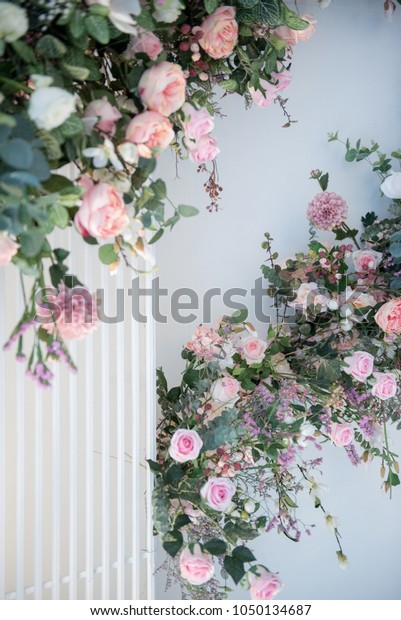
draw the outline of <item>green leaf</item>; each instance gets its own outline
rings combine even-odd
[[[0,155],[4,162],[11,167],[19,170],[22,169],[27,170],[32,166],[33,160],[33,153],[30,143],[21,138],[13,138],[7,142],[6,146],[2,149]]]
[[[63,229],[67,227],[69,223],[69,214],[67,209],[63,206],[56,202],[55,202],[53,206],[50,208],[49,213],[50,220],[57,228]]]
[[[164,228],[160,228],[152,237],[149,241],[148,244],[148,245],[152,244],[156,242],[161,238],[164,233]]]
[[[254,555],[250,549],[244,546],[238,546],[233,550],[232,555],[235,559],[236,558],[242,562],[251,562],[257,559],[255,557]]]
[[[175,556],[180,550],[183,544],[183,536],[179,530],[173,530],[167,533],[163,538],[163,542],[162,545],[165,550],[171,557],[175,557]]]
[[[114,248],[114,244],[111,243],[100,246],[98,252],[100,261],[106,265],[110,265],[118,260],[118,255]]]
[[[389,250],[391,254],[394,258],[398,258],[401,257],[401,242],[391,243]]]
[[[176,403],[178,400],[181,394],[181,388],[179,387],[175,387],[171,389],[170,389],[167,395],[167,399],[172,403]]]
[[[83,238],[84,242],[88,244],[89,245],[98,245],[98,243],[97,239],[91,236],[84,236]]]
[[[154,461],[151,459],[147,459],[147,462],[152,472],[156,472],[157,473],[161,472],[162,469],[160,464],[155,461]]]
[[[243,309],[237,310],[235,311],[229,319],[231,323],[238,324],[242,323],[247,320],[248,314],[248,310],[245,308],[241,308]]]
[[[303,30],[309,27],[309,22],[305,20],[300,18],[297,14],[287,8],[285,4],[282,4],[284,23],[290,28],[294,30]]]
[[[328,186],[329,178],[329,173],[326,173],[320,177],[319,182],[322,191],[326,191]]]
[[[188,205],[183,204],[178,206],[178,212],[181,216],[186,217],[192,217],[198,214],[199,210],[195,207]]]
[[[150,188],[158,199],[162,200],[166,197],[167,193],[166,183],[161,179],[157,179],[157,180],[150,184]]]
[[[62,151],[59,143],[55,136],[48,132],[44,130],[40,130],[38,133],[40,137],[42,143],[46,152],[47,158],[51,161],[59,160],[62,156]]]
[[[63,64],[63,68],[75,79],[80,81],[84,81],[88,79],[90,75],[90,72],[88,68],[79,66],[75,66],[64,62]]]
[[[226,553],[227,549],[227,545],[224,541],[219,539],[213,538],[203,544],[204,549],[210,553],[210,554],[218,556],[223,555]]]
[[[11,42],[11,45],[17,54],[28,64],[34,65],[36,62],[36,58],[32,48],[28,45],[19,40]]]
[[[75,115],[71,115],[58,129],[58,130],[64,138],[70,138],[74,136],[83,132],[84,130],[84,123],[79,117]]]
[[[73,38],[78,39],[85,33],[84,13],[77,8],[73,13],[70,20],[68,24],[68,29],[70,33]]]
[[[184,473],[181,467],[178,465],[174,463],[174,464],[170,466],[165,475],[165,480],[166,484],[174,484],[174,483],[179,481],[180,480],[184,477]]]
[[[249,24],[258,21],[271,26],[276,26],[281,24],[282,20],[280,8],[280,0],[261,0],[250,9],[238,9],[238,21]]]
[[[199,371],[192,368],[190,368],[184,373],[183,377],[183,381],[191,388],[194,388],[198,382],[200,378],[199,373]]]
[[[53,254],[55,255],[57,262],[61,263],[69,256],[70,252],[62,248],[57,248],[53,250]]]
[[[76,286],[83,286],[83,283],[74,275],[66,275],[64,278],[64,282],[67,287],[68,288],[72,288]]]
[[[32,258],[38,255],[42,248],[45,238],[41,232],[33,230],[35,231],[25,232],[20,236],[21,251],[27,258]]]
[[[232,578],[235,584],[238,584],[241,580],[245,573],[244,567],[242,562],[238,559],[231,556],[225,556],[223,565],[226,571]]]
[[[357,153],[356,149],[348,149],[345,156],[345,160],[348,162],[353,162],[355,159],[357,155]]]
[[[232,79],[228,79],[219,82],[219,86],[220,86],[229,92],[234,92],[238,87],[238,83],[236,80]]]
[[[156,23],[152,16],[150,12],[144,8],[142,8],[140,13],[135,17],[137,25],[141,26],[145,30],[152,32],[156,29]]]
[[[60,264],[56,264],[50,266],[49,270],[51,281],[54,287],[57,288],[62,281],[64,277],[64,276],[68,270],[68,266]]]
[[[90,14],[85,17],[85,26],[87,33],[100,43],[104,45],[109,44],[110,38],[109,23],[107,18],[103,16],[99,15]]]
[[[213,13],[217,8],[219,4],[218,0],[204,0],[204,5],[207,12],[209,14]]]
[[[67,48],[64,43],[54,36],[49,34],[47,34],[40,38],[38,43],[36,47],[38,54],[47,59],[57,59],[62,57],[67,53]]]
[[[400,479],[398,475],[395,472],[391,471],[389,473],[388,479],[388,483],[392,486],[396,486],[400,485]]]
[[[192,522],[189,516],[185,514],[179,514],[175,520],[174,527],[174,529],[179,529]]]
[[[161,534],[166,534],[170,531],[169,512],[170,506],[170,502],[168,496],[162,487],[159,486],[154,488],[152,495],[153,521],[156,531]]]

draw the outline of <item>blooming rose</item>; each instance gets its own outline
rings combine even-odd
[[[153,0],[153,4],[155,9],[153,13],[155,20],[160,22],[169,23],[175,22],[178,18],[184,6],[180,0]]]
[[[153,154],[153,149],[157,149],[154,154],[157,156],[161,149],[165,149],[173,140],[175,136],[172,124],[167,118],[158,112],[146,111],[134,117],[127,126],[125,137],[127,141],[135,143],[137,145],[139,156],[146,158],[151,158]]]
[[[356,291],[352,296],[351,301],[353,306],[358,309],[368,307],[372,307],[376,305],[377,301],[374,296],[368,293],[364,293]]]
[[[347,423],[331,423],[331,428],[329,436],[333,442],[337,447],[341,447],[349,445],[353,440],[354,436],[354,432],[352,426]]]
[[[84,112],[83,117],[89,119],[93,119],[94,121],[93,128],[103,134],[114,136],[116,129],[116,123],[122,116],[118,109],[114,106],[110,104],[106,97],[92,101],[87,107]]]
[[[185,547],[181,553],[179,563],[181,576],[193,585],[200,585],[209,581],[214,574],[213,557],[208,553],[202,552],[201,548],[199,544],[195,544],[190,546]]]
[[[74,95],[61,88],[52,86],[48,87],[39,88],[33,92],[29,100],[28,115],[38,128],[47,130],[49,131],[62,125],[75,110],[76,103]]]
[[[182,68],[177,64],[164,61],[153,66],[144,72],[139,81],[139,94],[144,104],[151,110],[167,116],[178,110],[183,104],[185,100],[185,92],[186,80]]]
[[[256,565],[249,571],[246,574],[250,587],[250,592],[252,600],[270,600],[280,592],[283,586],[279,579],[262,565]]]
[[[163,45],[157,36],[150,32],[140,29],[137,35],[132,38],[125,54],[126,58],[131,58],[138,53],[145,53],[151,60],[155,60],[163,50]]]
[[[276,87],[279,92],[281,92],[287,89],[290,84],[292,80],[292,75],[288,70],[284,70],[284,71],[277,73],[279,72],[272,72],[272,75],[277,81]]]
[[[401,299],[392,299],[381,306],[375,316],[375,321],[385,333],[401,334]]]
[[[297,290],[297,295],[296,299],[288,303],[293,307],[302,306],[304,310],[305,308],[311,305],[320,305],[323,311],[327,309],[328,302],[328,298],[323,295],[318,293],[318,285],[313,282],[303,282]]]
[[[0,267],[10,262],[13,257],[17,252],[20,245],[14,241],[9,237],[7,232],[2,231],[0,234]]]
[[[277,86],[263,79],[260,79],[260,83],[265,92],[264,93],[260,90],[258,90],[251,86],[248,89],[254,103],[259,107],[263,108],[268,106],[271,102],[275,100],[278,94],[278,90]]]
[[[128,223],[128,218],[124,201],[122,195],[113,186],[105,182],[94,185],[86,191],[83,197],[82,202],[75,216],[75,223],[80,233],[84,236],[91,236],[96,238],[105,239],[119,235]]]
[[[381,187],[382,192],[388,197],[392,199],[401,199],[401,172],[394,172],[386,178],[382,184]]]
[[[202,23],[199,30],[202,34],[199,43],[209,56],[215,59],[226,58],[232,53],[238,38],[238,25],[235,19],[236,9],[231,6],[220,6],[215,12],[207,16]]]
[[[265,352],[267,347],[267,343],[255,336],[250,335],[244,339],[241,343],[241,356],[245,359],[248,364],[257,364],[262,362],[264,358]]]
[[[231,500],[236,491],[236,487],[232,481],[226,478],[211,477],[201,489],[200,493],[210,508],[220,512],[225,512],[231,504]]]
[[[316,21],[309,15],[301,15],[300,18],[309,23],[309,26],[302,30],[296,30],[292,29],[287,26],[280,26],[274,30],[274,34],[278,37],[283,40],[289,45],[294,45],[300,41],[306,41],[312,36],[315,31],[315,27]]]
[[[375,378],[375,383],[372,388],[372,394],[381,400],[386,400],[394,397],[397,391],[397,384],[396,375],[393,373],[384,373],[378,372],[373,374]]]
[[[15,41],[24,35],[28,31],[29,24],[26,10],[13,3],[7,2],[0,2],[0,38],[7,42],[11,42]]]
[[[374,357],[369,353],[362,351],[357,351],[352,355],[347,357],[343,360],[349,365],[343,369],[345,373],[352,375],[356,379],[361,382],[365,382],[367,378],[371,375],[373,371],[374,361]]]
[[[213,399],[219,402],[223,403],[227,403],[238,399],[238,394],[241,388],[239,381],[234,378],[230,376],[226,376],[216,380],[213,384],[211,388],[211,394]]]
[[[203,443],[197,432],[189,429],[179,429],[173,434],[169,449],[169,454],[172,459],[178,462],[186,462],[197,458],[202,447]]]
[[[352,253],[352,257],[353,261],[356,271],[360,272],[364,272],[368,271],[372,269],[376,269],[380,263],[382,259],[382,253],[373,250],[367,249],[365,250],[359,250]]]
[[[200,108],[198,110],[188,103],[186,103],[181,107],[185,115],[185,119],[182,123],[186,139],[189,140],[196,140],[212,131],[214,127],[214,120],[206,108]]]
[[[205,163],[212,160],[217,156],[220,151],[217,145],[216,141],[212,136],[208,135],[202,135],[194,144],[187,140],[186,139],[185,143],[188,149],[189,158],[195,163],[200,164]]]

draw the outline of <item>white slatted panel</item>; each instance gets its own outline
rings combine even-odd
[[[74,244],[75,264],[68,258],[71,271],[93,291],[101,287],[105,289],[105,311],[107,316],[115,316],[117,311],[117,287],[124,291],[124,321],[113,325],[101,324],[95,334],[69,347],[79,367],[77,375],[72,375],[65,366],[55,363],[52,369],[55,374],[52,390],[42,392],[25,376],[23,364],[16,364],[13,351],[0,353],[0,598],[21,598],[147,599],[151,597],[153,577],[152,529],[148,519],[152,481],[144,459],[153,455],[154,423],[154,343],[151,322],[147,326],[135,323],[131,315],[132,298],[126,294],[135,273],[122,267],[116,277],[110,276],[107,268],[100,265],[97,258],[97,249],[87,245],[74,233],[57,237],[54,246],[70,247]],[[23,307],[17,271],[12,265],[0,269],[0,342],[5,341]],[[143,302],[143,312],[150,313],[150,299]]]

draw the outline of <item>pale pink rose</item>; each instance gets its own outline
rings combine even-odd
[[[327,310],[327,306],[329,301],[327,297],[319,293],[318,285],[313,282],[303,282],[297,290],[297,296],[295,300],[288,303],[291,307],[302,306],[304,310],[309,306],[314,305],[320,305],[323,311]]]
[[[246,574],[250,587],[251,600],[269,600],[275,597],[281,590],[283,586],[278,577],[266,569],[264,566],[256,565],[249,571]]]
[[[187,429],[178,429],[172,436],[169,450],[169,454],[172,459],[178,462],[184,463],[185,462],[197,459],[203,444],[201,439],[196,431]]]
[[[4,232],[0,232],[0,266],[7,265],[16,254],[20,246],[8,236],[8,233]]]
[[[211,477],[200,490],[201,495],[208,505],[211,508],[217,511],[222,512],[226,511],[230,506],[232,498],[236,491],[236,486],[232,481],[226,478]]]
[[[165,61],[154,65],[149,69],[144,72],[139,81],[139,94],[144,104],[151,110],[167,116],[178,110],[184,103],[185,97],[186,78],[180,65]]]
[[[375,316],[375,320],[378,325],[385,333],[394,334],[401,334],[401,299],[392,299],[381,306]]]
[[[382,259],[382,253],[368,249],[363,250],[359,250],[352,253],[352,257],[355,268],[357,272],[366,272],[370,270],[376,269],[380,263]]]
[[[181,505],[183,506],[183,510],[186,515],[190,517],[197,518],[202,516],[202,511],[194,508],[193,504],[185,500],[181,500]]]
[[[190,141],[186,140],[185,143],[187,147],[188,151],[189,157],[194,163],[200,164],[205,163],[212,160],[217,156],[220,151],[217,146],[217,142],[212,136],[208,135],[202,135],[194,144]]]
[[[232,53],[238,38],[238,25],[235,19],[236,11],[234,7],[230,6],[220,6],[215,12],[207,16],[197,30],[202,32],[202,36],[199,40],[199,43],[209,56],[215,59],[226,58]]]
[[[283,71],[279,73],[275,72],[272,72],[272,76],[278,81],[276,87],[279,92],[286,90],[291,83],[292,79],[292,74],[287,70]]]
[[[197,109],[187,102],[182,106],[182,110],[187,120],[182,121],[182,125],[184,130],[185,136],[187,140],[198,140],[200,137],[210,133],[214,127],[214,120],[206,108]]]
[[[241,355],[243,359],[245,359],[248,364],[257,364],[262,362],[264,358],[265,352],[267,347],[267,343],[255,336],[250,335],[244,339],[241,343]]]
[[[197,357],[202,358],[208,361],[217,361],[217,357],[222,356],[222,351],[223,339],[216,330],[205,325],[201,325],[196,328],[195,332],[191,338],[192,339],[185,344],[186,348],[194,353]]]
[[[132,38],[126,51],[125,56],[130,59],[138,53],[145,53],[152,61],[156,60],[159,55],[163,50],[163,45],[157,36],[151,32],[140,29],[137,34]]]
[[[308,15],[301,15],[300,18],[308,22],[309,26],[302,30],[294,30],[286,26],[281,26],[274,29],[274,34],[278,37],[283,40],[289,45],[294,45],[300,41],[306,41],[312,36],[315,31],[316,20],[313,20],[312,16]]]
[[[372,374],[374,365],[374,357],[369,353],[362,351],[355,351],[352,355],[345,358],[344,361],[349,366],[344,368],[343,369],[345,373],[352,375],[356,379],[361,382],[365,382],[370,375]]]
[[[373,374],[375,378],[375,383],[372,388],[372,394],[381,400],[386,400],[391,398],[395,396],[397,391],[397,381],[395,373],[384,373],[378,372]]]
[[[69,288],[62,284],[57,289],[44,289],[45,295],[45,300],[41,300],[37,305],[36,311],[37,313],[36,322],[40,324],[41,328],[52,334],[59,334],[63,340],[75,339],[80,340],[92,333],[99,325],[97,302],[95,295],[91,295],[89,291],[85,287],[79,286]]]
[[[251,86],[248,89],[254,103],[259,107],[263,108],[268,106],[271,102],[275,100],[279,92],[277,85],[275,85],[263,79],[260,79],[260,83],[265,92],[264,94],[261,90],[258,90]]]
[[[337,447],[343,447],[349,445],[353,441],[354,437],[354,433],[353,429],[351,425],[347,423],[331,423],[331,427],[330,431],[329,436],[333,442]]]
[[[131,120],[126,129],[125,139],[137,145],[139,156],[146,158],[151,158],[153,154],[158,157],[161,149],[165,149],[174,139],[175,135],[172,125],[168,119],[160,113],[151,111],[146,111],[136,116]]]
[[[241,384],[234,378],[230,376],[226,376],[216,380],[213,384],[211,388],[211,395],[213,399],[217,401],[222,403],[226,403],[234,401],[238,399],[238,394],[241,388]]]
[[[110,136],[114,136],[116,129],[116,121],[122,118],[122,116],[118,109],[114,106],[104,97],[93,101],[87,106],[82,117],[90,119],[94,119],[94,124],[93,128],[103,135]]]
[[[84,236],[91,236],[96,238],[105,239],[119,235],[127,225],[129,221],[127,214],[126,207],[121,193],[108,183],[98,183],[85,192],[80,206],[75,216],[75,223],[80,233]]]
[[[185,547],[181,553],[179,563],[181,576],[193,585],[200,585],[210,580],[214,574],[214,566],[212,556],[208,553],[202,551],[199,544],[195,544],[190,546]]]

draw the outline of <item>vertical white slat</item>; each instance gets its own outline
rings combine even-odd
[[[77,575],[78,571],[77,556],[77,531],[78,527],[77,512],[77,486],[78,482],[77,475],[77,417],[78,413],[77,390],[77,378],[75,373],[70,372],[69,377],[69,574],[70,578],[69,585],[69,600],[77,600]],[[70,265],[71,273],[75,273],[77,266],[74,260],[76,254],[75,231],[70,232]],[[76,343],[71,340],[70,351],[71,355],[74,360],[76,359]]]
[[[116,326],[117,333],[116,336],[116,351],[117,361],[116,365],[117,377],[117,600],[125,600],[125,574],[126,570],[125,563],[125,461],[126,457],[125,452],[125,373],[124,353],[125,351],[124,326],[124,322],[122,319]],[[120,289],[124,290],[124,266],[120,266],[117,276],[117,309],[118,311],[119,299],[118,294]]]
[[[60,418],[62,414],[60,395],[60,382],[61,362],[55,366],[55,376],[53,381],[52,394],[52,444],[51,448],[52,452],[52,550],[52,600],[60,600],[61,542],[61,478],[60,474],[61,468],[60,449],[61,451]]]
[[[17,364],[16,373],[16,403],[17,407],[16,418],[16,599],[24,599],[24,587],[25,555],[24,551],[25,537],[24,533],[25,527],[25,419],[25,380],[23,364]],[[18,281],[17,286],[17,316],[20,316],[22,308],[22,293]]]
[[[108,382],[110,360],[109,359],[109,325],[105,324],[101,326],[102,328],[101,344],[102,358],[101,363],[102,383],[101,423],[102,429],[102,544],[102,587],[101,591],[103,600],[109,600],[110,583],[110,469],[109,414],[109,380]],[[107,291],[108,286],[108,272],[106,268],[102,268],[102,286],[104,291]],[[107,298],[106,292],[104,296],[105,302]]]
[[[5,372],[6,368],[5,353],[0,347],[0,600],[4,600],[5,596],[5,567],[6,545],[6,495],[5,491],[6,475],[6,460],[5,456],[6,446],[6,383]],[[4,344],[6,339],[5,316],[5,306],[4,301],[6,297],[5,292],[6,288],[5,275],[5,268],[0,269],[0,297],[3,301],[0,304],[0,346]]]
[[[140,494],[141,486],[140,457],[139,444],[140,427],[139,423],[140,415],[140,378],[139,349],[140,345],[139,324],[137,320],[132,316],[131,323],[131,369],[132,381],[131,396],[132,434],[131,443],[132,465],[132,521],[131,525],[132,531],[132,599],[137,601],[140,597],[140,583],[141,551],[140,536],[141,516],[138,507],[143,505]]]
[[[34,474],[35,478],[34,487],[34,534],[35,538],[34,543],[34,598],[37,600],[42,598],[43,566],[42,560],[43,554],[43,528],[42,524],[43,514],[43,393],[38,386],[35,393],[35,406],[34,410],[35,420],[35,457],[35,470]]]
[[[94,363],[93,354],[93,337],[90,335],[86,342],[85,357],[86,362],[85,377],[85,408],[86,460],[85,471],[86,469],[85,508],[85,566],[86,570],[85,585],[85,596],[86,600],[93,600],[94,572],[94,509],[93,505],[94,499],[94,391],[93,368]],[[92,284],[92,263],[91,252],[92,248],[88,246],[85,250],[85,282],[89,288]]]

